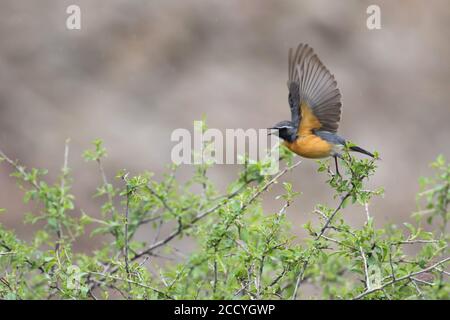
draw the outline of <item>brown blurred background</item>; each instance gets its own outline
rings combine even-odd
[[[193,122],[206,115],[209,128],[265,128],[280,120],[289,118],[287,99],[287,50],[301,42],[309,43],[336,77],[343,96],[344,109],[339,133],[366,148],[380,151],[379,170],[369,183],[371,187],[385,186],[386,196],[375,201],[369,208],[379,226],[389,221],[404,222],[414,209],[419,176],[431,174],[428,163],[440,153],[450,157],[449,139],[450,135],[450,3],[446,0],[417,1],[253,0],[203,0],[153,1],[105,0],[95,1],[3,0],[0,5],[0,146],[10,157],[21,160],[25,165],[50,168],[49,181],[56,178],[63,161],[64,140],[71,138],[70,164],[75,178],[74,193],[78,202],[77,213],[81,209],[92,215],[98,215],[98,200],[93,200],[91,195],[100,181],[96,165],[82,161],[81,154],[95,137],[104,139],[109,155],[105,165],[111,180],[118,169],[126,168],[134,173],[145,170],[154,171],[159,178],[170,158],[171,144],[170,135],[175,128],[192,128]],[[325,177],[316,173],[317,163],[306,159],[301,166],[284,178],[304,193],[287,212],[296,233],[302,236],[301,225],[310,219],[314,204],[322,202],[334,205],[331,192],[324,184]],[[25,211],[31,209],[21,202],[22,192],[17,188],[7,166],[0,165],[0,206],[8,210],[0,216],[0,222],[29,240],[31,227],[21,223]],[[66,7],[74,3],[81,7],[82,30],[66,30]],[[237,170],[236,166],[218,166],[212,170],[211,176],[223,189]],[[381,30],[368,30],[366,9],[371,3],[381,6]],[[274,197],[281,192],[278,186],[264,196],[266,212],[277,210],[282,204]],[[345,212],[345,216],[357,225],[365,219],[364,208],[356,207]],[[79,245],[83,249],[96,245],[87,237]],[[147,230],[139,235],[144,239],[153,231]],[[194,169],[185,167],[183,175]]]

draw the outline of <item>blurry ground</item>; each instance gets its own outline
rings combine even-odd
[[[112,180],[117,169],[126,168],[133,172],[149,170],[160,174],[170,159],[170,133],[177,128],[192,128],[192,123],[206,115],[209,128],[265,128],[280,120],[289,118],[287,99],[287,49],[301,42],[308,42],[336,77],[343,96],[344,111],[339,133],[368,149],[379,151],[383,159],[371,186],[385,186],[386,198],[375,201],[370,209],[378,225],[390,221],[403,222],[414,209],[418,176],[430,174],[428,164],[440,152],[450,158],[449,138],[450,134],[450,44],[448,38],[450,27],[450,5],[448,1],[311,1],[265,1],[261,0],[231,1],[147,1],[109,0],[93,1],[3,0],[0,6],[0,147],[8,154],[29,166],[48,167],[55,174],[62,164],[65,138],[71,137],[71,164],[75,179],[74,192],[82,208],[91,215],[99,212],[90,195],[100,180],[95,165],[84,163],[80,155],[94,138],[103,138],[110,153],[105,167]],[[293,173],[285,176],[303,194],[288,211],[289,218],[294,222],[295,232],[301,235],[301,225],[311,218],[310,212],[317,202],[335,203],[324,185],[324,176],[316,173],[317,163],[306,159]],[[21,194],[5,165],[0,166],[0,206],[9,210],[0,217],[0,222],[26,238],[30,238],[29,227],[21,224],[25,208],[21,201]],[[65,28],[66,6],[77,3],[82,9],[82,31],[70,31]],[[366,7],[371,4],[379,4],[382,12],[382,30],[371,31],[366,28]],[[220,165],[210,175],[223,187],[229,182],[237,167]],[[277,210],[281,204],[274,199],[279,189],[275,188],[264,197],[267,211]],[[363,208],[346,211],[346,217],[359,224],[365,218]],[[95,246],[87,237],[80,245],[80,250]],[[149,237],[149,230],[140,237]]]

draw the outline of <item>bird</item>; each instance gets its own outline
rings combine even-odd
[[[283,144],[291,151],[304,158],[317,159],[333,157],[335,162],[336,174],[340,175],[338,167],[338,158],[342,158],[342,151],[347,142],[344,138],[340,137],[337,132],[341,118],[341,95],[334,76],[325,66],[311,47],[307,44],[300,43],[296,49],[290,48],[288,56],[288,80],[287,84],[289,93],[288,98],[291,114],[291,120],[283,120],[269,128],[269,135],[275,129],[279,138],[283,140]],[[374,154],[356,145],[350,145],[349,150],[358,152],[374,158]]]

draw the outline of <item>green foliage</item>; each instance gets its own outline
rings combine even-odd
[[[0,158],[15,169],[13,175],[24,192],[24,201],[37,203],[35,212],[26,215],[25,222],[40,224],[31,241],[25,242],[0,224],[0,299],[104,299],[113,298],[136,299],[286,299],[299,298],[352,299],[448,299],[450,289],[445,269],[448,262],[448,237],[446,227],[449,215],[448,202],[450,198],[450,165],[440,156],[432,165],[438,174],[433,178],[420,179],[421,191],[418,196],[419,209],[413,222],[405,222],[403,226],[389,224],[380,229],[375,226],[376,214],[369,211],[371,198],[383,194],[382,189],[368,190],[365,183],[376,171],[376,159],[360,159],[353,157],[346,151],[340,161],[341,175],[334,174],[328,161],[318,161],[318,171],[328,176],[326,192],[334,193],[336,205],[318,204],[312,214],[317,217],[304,225],[309,237],[298,239],[294,236],[286,213],[293,201],[301,201],[301,193],[288,182],[283,182],[284,192],[274,195],[270,188],[287,172],[298,166],[292,153],[282,147],[280,154],[287,166],[273,177],[261,174],[266,164],[245,162],[235,181],[222,194],[207,176],[212,163],[196,165],[192,177],[182,184],[177,178],[178,166],[170,165],[162,180],[156,180],[149,171],[132,177],[124,170],[115,175],[117,187],[110,183],[103,167],[106,151],[101,140],[95,140],[92,149],[85,152],[84,158],[98,166],[101,183],[93,195],[102,201],[100,213],[83,211],[76,206],[74,196],[70,193],[72,180],[67,163],[68,144],[59,180],[52,184],[45,181],[46,170],[24,168],[0,152]],[[350,205],[357,207],[365,219],[365,224],[356,227],[348,223],[344,209]],[[97,246],[94,251],[85,253],[74,250],[74,244],[83,236],[89,236]],[[263,197],[275,197],[281,208],[275,212],[264,212],[262,202]],[[179,249],[180,240],[194,244],[189,253]],[[406,246],[415,248],[415,254],[407,254]],[[89,235],[83,233],[88,224],[91,231]]]
[[[435,218],[440,218],[440,225],[442,233],[445,233],[450,214],[448,207],[450,188],[450,166],[442,155],[439,155],[435,161],[431,163],[431,167],[435,169],[436,173],[434,177],[430,178],[422,178],[419,180],[421,191],[418,195],[417,199],[420,207],[422,202],[425,203],[424,208],[415,214],[419,222],[422,216],[427,216],[427,221],[430,225]]]

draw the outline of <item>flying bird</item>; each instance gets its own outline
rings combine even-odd
[[[278,123],[269,129],[277,130],[279,138],[283,139],[286,147],[302,157],[316,159],[330,157],[335,158],[336,172],[339,176],[338,162],[337,158],[341,157],[342,150],[347,141],[337,134],[341,113],[341,95],[334,77],[320,60],[311,47],[306,44],[299,44],[295,51],[292,47],[289,51],[288,67],[288,80],[287,84],[289,92],[288,98],[291,114],[291,120],[285,120]],[[357,146],[350,146],[350,150],[374,157],[373,154]]]

